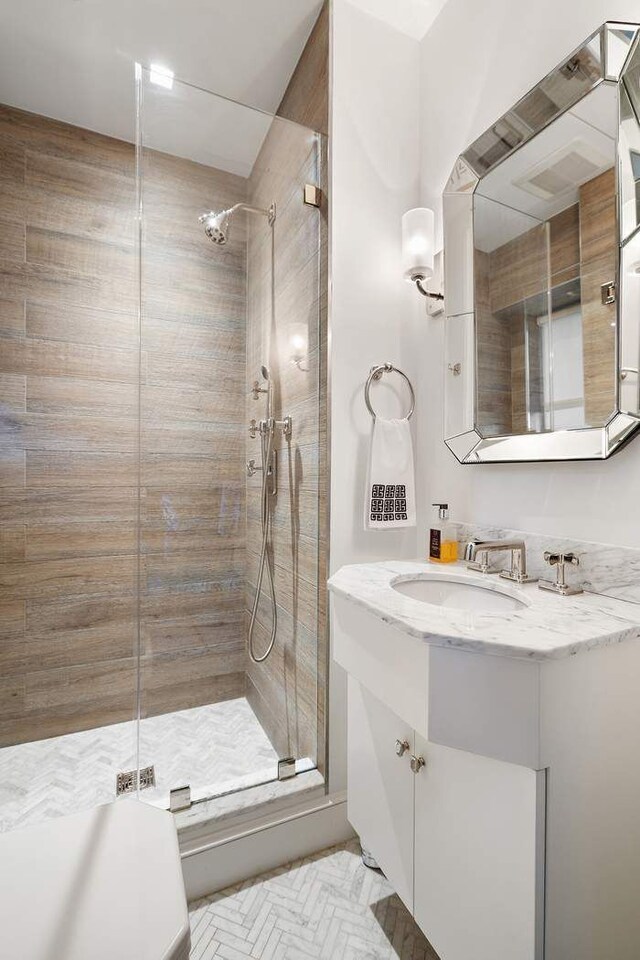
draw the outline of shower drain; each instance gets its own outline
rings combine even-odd
[[[116,784],[116,794],[117,796],[156,786],[154,766],[152,765],[144,768],[121,772],[117,773]]]

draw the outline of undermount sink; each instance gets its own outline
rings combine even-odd
[[[402,594],[425,603],[438,606],[472,611],[480,613],[507,613],[522,609],[527,604],[511,594],[504,591],[446,577],[425,576],[420,578],[400,579],[392,583],[393,589]]]

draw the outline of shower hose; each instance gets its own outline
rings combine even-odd
[[[262,535],[258,574],[250,621],[248,637],[249,654],[254,663],[264,662],[269,656],[274,646],[277,629],[277,611],[272,556],[270,551],[271,543],[271,513],[269,507],[269,467],[271,460],[275,427],[269,418],[265,429],[260,431],[262,476],[261,493],[261,531]],[[270,640],[266,650],[258,656],[254,650],[254,634],[265,568],[266,566],[272,615]]]

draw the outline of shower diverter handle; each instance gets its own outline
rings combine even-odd
[[[290,439],[292,435],[292,418],[286,415],[283,420],[278,420],[271,417],[258,421],[251,419],[249,426],[249,434],[254,440],[258,434],[263,435],[275,432],[276,429],[282,429],[285,438]]]

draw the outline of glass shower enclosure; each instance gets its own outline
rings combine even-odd
[[[12,227],[4,232],[0,277],[0,831],[83,809],[130,791],[160,806],[228,798],[251,787],[324,767],[326,655],[322,578],[326,542],[320,517],[325,508],[322,355],[326,306],[322,291],[324,213],[313,202],[323,175],[323,139],[313,131],[138,66],[136,75],[137,135],[136,145],[0,105],[0,219]]]

